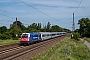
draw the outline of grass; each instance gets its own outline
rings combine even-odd
[[[69,38],[65,38],[65,39],[61,41],[57,44],[51,48],[42,53],[37,56],[31,59],[34,60],[89,60],[90,58],[90,52],[89,48],[88,48],[84,45],[82,41],[77,41],[77,42],[73,40],[68,37]]]
[[[0,46],[5,45],[11,44],[18,43],[21,41],[19,40],[0,40]]]
[[[85,36],[84,40],[88,41],[90,44],[90,38],[86,38]]]

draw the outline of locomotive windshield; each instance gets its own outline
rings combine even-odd
[[[28,34],[24,34],[23,33],[22,38],[28,38]]]

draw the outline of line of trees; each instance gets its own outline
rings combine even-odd
[[[90,19],[88,18],[80,18],[82,19],[78,20],[78,24],[80,25],[80,29],[79,30],[75,30],[78,31],[80,33],[81,37],[90,37]]]
[[[71,34],[71,38],[73,38],[78,41],[80,37],[90,37],[90,19],[88,18],[80,18],[82,19],[78,20],[78,24],[80,25],[79,29],[76,29],[73,33],[73,37]]]
[[[26,27],[19,21],[17,21],[17,28],[16,26],[16,22],[16,21],[12,23],[14,24],[11,24],[9,29],[8,30],[6,26],[1,26],[0,29],[0,39],[4,40],[5,39],[16,39],[16,35],[17,33],[18,35],[17,39],[19,37],[20,37],[21,34],[25,32],[64,32],[62,31],[70,32],[70,30],[68,29],[62,28],[57,25],[55,25],[51,26],[50,22],[46,23],[48,24],[42,27],[42,24],[40,23],[33,23],[27,27]]]

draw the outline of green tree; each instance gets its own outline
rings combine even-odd
[[[1,28],[0,26],[0,34],[4,34],[3,33],[7,32],[7,30],[8,30],[6,26],[2,26]]]
[[[80,36],[78,32],[74,32],[73,34],[74,36],[73,37],[76,41],[80,40],[80,38],[79,40]]]
[[[50,26],[51,28],[50,24],[51,25],[49,21],[47,24],[46,31],[49,32],[50,30]]]
[[[27,27],[27,32],[40,32],[41,28],[41,23],[36,24],[38,23],[32,23],[31,25]]]
[[[41,23],[38,23],[37,30],[41,30]]]
[[[26,27],[19,21],[17,21],[17,26],[22,30],[23,33],[25,29],[26,31]],[[14,23],[10,25],[10,29],[14,29],[12,28],[16,27],[16,21],[14,22],[12,22]]]
[[[71,33],[71,30],[64,28],[64,30],[62,31],[66,32]]]
[[[18,26],[18,30],[15,26],[14,28],[10,30],[10,33],[13,39],[17,39],[19,36],[20,38],[20,36],[22,32],[20,28]],[[18,37],[16,37],[16,34],[18,34]]]
[[[0,39],[4,40],[9,39],[11,39],[11,35],[10,32],[6,32],[0,35]]]
[[[37,29],[37,23],[34,23],[29,26],[32,28]]]
[[[89,33],[90,29],[90,22],[89,18],[83,18],[79,20],[78,23],[80,25],[80,29],[79,32],[82,37],[86,36],[87,38],[89,36],[90,38],[90,31]]]
[[[55,26],[52,26],[50,30],[52,31],[50,32],[60,32],[60,27],[57,25],[53,25]]]
[[[43,32],[46,32],[47,26],[46,28],[46,24],[43,28]]]

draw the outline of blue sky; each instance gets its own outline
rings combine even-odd
[[[89,19],[90,17],[90,7],[89,3],[90,5],[90,0],[82,0],[82,2],[79,8],[76,12],[75,11],[77,8],[81,0],[21,0],[23,1],[28,4],[28,5],[27,5],[23,3],[18,0],[0,0],[0,26],[5,26],[10,27],[10,23],[11,25],[15,20],[16,16],[20,22],[21,21],[25,26],[27,26],[33,23],[42,23],[44,25],[48,22],[50,22],[52,26],[53,25],[58,25],[64,28],[66,28],[72,30],[72,16],[73,12],[75,12],[75,27],[78,28],[79,28],[79,25],[77,24],[79,19],[88,17]],[[42,12],[45,13],[45,14],[40,13]],[[31,8],[34,7],[35,9]],[[50,16],[47,16],[48,14]],[[53,19],[54,17],[56,19]],[[30,6],[28,6],[29,4]],[[32,7],[30,7],[31,5]],[[37,10],[35,10],[36,8]],[[37,11],[38,9],[39,11]],[[39,12],[40,10],[41,12]],[[45,15],[46,13],[47,15]],[[53,18],[51,18],[52,16]]]

